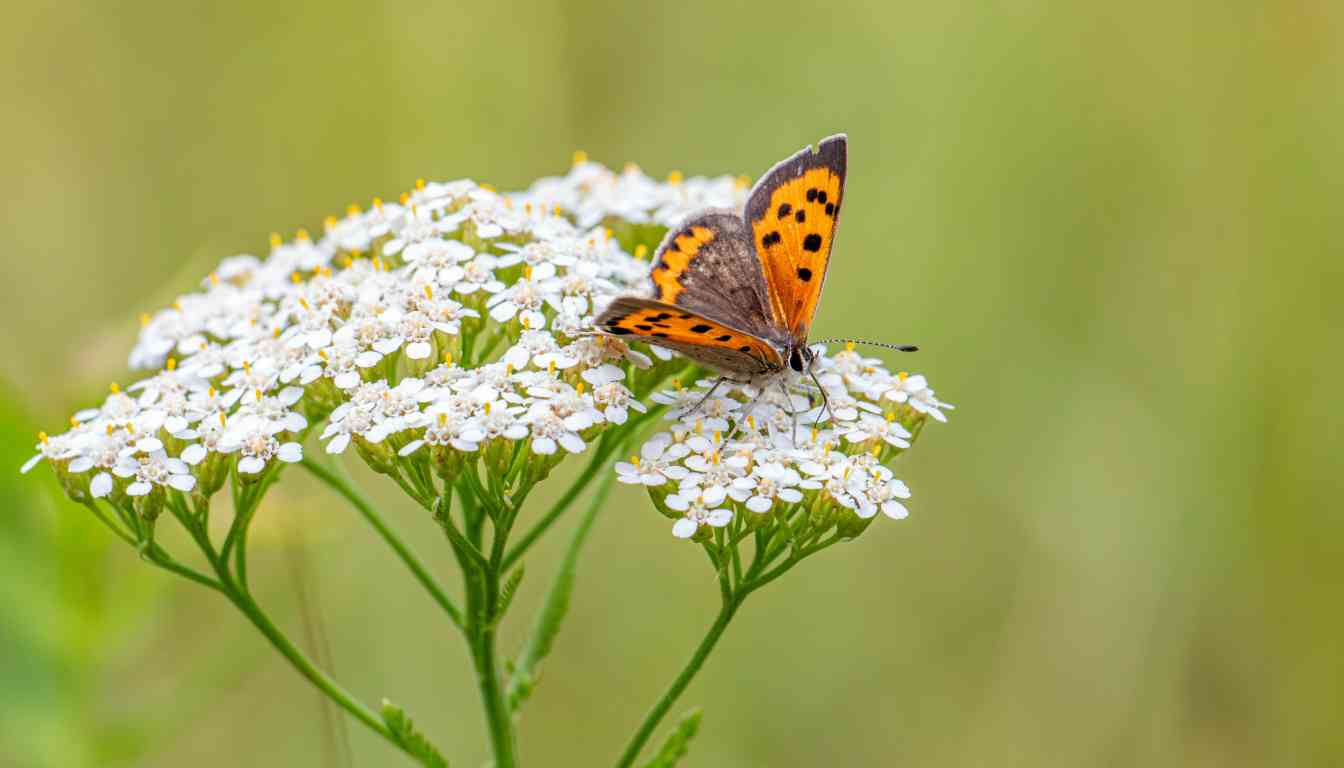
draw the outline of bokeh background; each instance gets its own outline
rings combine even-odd
[[[1344,555],[1341,277],[1344,273],[1344,5],[1318,0],[1269,2],[739,3],[612,4],[569,0],[535,3],[38,2],[7,5],[0,31],[0,166],[5,184],[0,252],[0,766],[400,765],[398,755],[351,724],[349,753],[328,732],[321,701],[222,600],[148,568],[56,492],[48,469],[18,480],[35,434],[122,381],[137,314],[189,289],[221,256],[265,250],[267,233],[319,226],[322,215],[408,188],[415,178],[475,177],[508,189],[565,169],[575,148],[612,165],[634,160],[651,173],[759,173],[784,154],[837,129],[851,134],[848,206],[816,331],[922,344],[915,365],[958,409],[903,461],[914,514],[814,560],[750,602],[676,711],[700,702],[708,713],[686,766],[963,765],[1303,766],[1344,763]],[[307,644],[324,644],[337,675],[368,702],[387,695],[407,707],[459,766],[487,758],[462,642],[353,513],[296,474],[264,506],[252,580],[280,620]],[[583,564],[573,612],[521,724],[522,755],[533,765],[606,765],[711,620],[718,596],[699,553],[674,541],[640,495],[621,488],[610,503]],[[563,542],[558,535],[539,550],[504,635],[514,648]],[[390,515],[448,579],[450,559],[428,520],[389,494]],[[305,610],[318,618],[322,637],[303,634]]]

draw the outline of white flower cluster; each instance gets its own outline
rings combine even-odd
[[[746,187],[733,178],[659,182],[631,170],[619,175],[579,158],[567,176],[541,180],[528,192],[505,195],[471,181],[418,184],[397,203],[377,201],[366,211],[352,205],[343,218],[330,217],[320,239],[301,231],[288,243],[273,235],[268,258],[241,255],[225,259],[200,287],[143,321],[130,358],[131,367],[160,371],[124,391],[116,387],[100,407],[78,412],[65,433],[42,438],[24,472],[44,458],[54,464],[67,487],[99,498],[117,492],[138,497],[158,487],[212,493],[227,476],[231,456],[240,475],[259,475],[275,462],[299,462],[309,425],[318,426],[327,452],[340,453],[354,440],[374,448],[385,443],[406,457],[429,445],[470,453],[489,441],[525,441],[535,455],[582,451],[596,426],[625,423],[631,411],[644,410],[624,381],[628,370],[653,364],[649,357],[619,340],[585,336],[594,311],[616,294],[639,289],[649,267],[626,252],[602,221],[672,223],[684,207],[742,205]]]
[[[725,384],[710,394],[711,380],[699,381],[697,387],[656,393],[653,400],[670,406],[671,429],[655,435],[642,445],[639,455],[616,466],[620,482],[647,486],[655,502],[674,518],[673,535],[687,539],[710,528],[726,527],[737,514],[765,515],[826,505],[846,508],[863,521],[880,511],[893,519],[904,519],[909,490],[884,464],[910,445],[909,441],[928,417],[945,422],[944,410],[953,408],[937,399],[923,376],[890,373],[877,359],[861,357],[851,344],[832,357],[819,355],[813,370],[826,398],[803,376],[788,386],[773,385],[760,392],[748,385]]]
[[[648,263],[640,259],[668,227],[704,207],[741,207],[748,191],[742,178],[652,180],[631,166],[619,174],[578,157],[567,176],[539,180],[525,193],[503,194],[471,181],[418,184],[399,199],[329,218],[321,238],[302,231],[288,243],[273,235],[267,258],[242,255],[226,259],[191,293],[143,320],[129,363],[157,372],[72,417],[69,431],[41,439],[24,472],[45,458],[74,498],[140,498],[160,491],[213,495],[234,472],[242,482],[257,481],[278,464],[302,461],[304,440],[314,432],[330,454],[353,446],[379,472],[415,463],[448,478],[471,455],[503,474],[524,466],[535,480],[566,455],[583,451],[597,433],[647,410],[637,397],[685,365],[663,350],[591,333],[591,318],[615,295],[647,288]],[[895,376],[849,350],[817,364],[830,404],[824,424],[812,427],[819,409],[804,398],[767,392],[733,440],[722,442],[748,394],[739,386],[689,412],[698,391],[662,393],[653,400],[672,406],[677,425],[647,442],[639,458],[618,466],[620,480],[648,485],[660,505],[679,514],[674,533],[684,537],[729,522],[735,509],[758,513],[825,497],[868,517],[878,510],[901,517],[906,489],[878,460],[905,445],[914,424],[945,409],[920,376]]]

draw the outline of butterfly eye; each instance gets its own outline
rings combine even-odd
[[[798,348],[793,348],[790,353],[789,362],[790,367],[796,372],[801,373],[804,371],[804,365],[801,352]]]

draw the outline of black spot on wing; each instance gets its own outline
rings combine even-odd
[[[710,331],[712,328],[712,326],[705,324],[698,324],[691,327],[690,330],[693,333],[701,334]]]
[[[633,333],[633,331],[629,329],[614,325],[610,325],[607,329],[609,333],[616,335],[627,335]]]
[[[820,235],[816,233],[811,233],[804,238],[803,245],[804,250],[812,252],[816,252],[821,249],[822,239]]]
[[[806,267],[800,267],[797,271],[797,275],[803,282],[809,282],[813,275],[812,270]]]
[[[728,334],[717,336],[715,340],[719,342],[727,342],[731,340],[732,336]]]
[[[745,353],[749,353],[752,351],[752,347],[749,345],[742,345],[739,349],[739,351]]]
[[[835,209],[835,204],[830,202],[825,204],[825,212],[827,216],[834,217]]]
[[[822,190],[818,190],[816,197],[816,201],[820,204],[825,204],[827,201],[827,195],[826,191]]]
[[[806,214],[803,209],[799,209],[795,215],[795,220],[799,223],[804,223],[806,220]]]
[[[649,325],[640,324],[635,326],[636,329],[647,332],[652,331],[653,327]]]
[[[777,218],[782,219],[789,215],[792,210],[791,205],[787,202],[785,202],[780,204],[777,210]]]
[[[762,236],[762,246],[767,248],[781,241],[781,234],[777,231],[773,231]]]
[[[818,195],[818,190],[815,188],[809,188],[806,193],[806,200],[809,202],[816,202]]]

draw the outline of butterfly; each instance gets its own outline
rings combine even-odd
[[[788,372],[811,375],[816,353],[806,341],[828,268],[843,201],[847,162],[847,136],[837,133],[780,161],[760,178],[750,192],[743,211],[710,208],[690,216],[666,235],[652,258],[652,297],[624,296],[615,299],[593,323],[599,332],[644,341],[679,353],[721,374],[709,394],[727,379],[752,384],[762,389],[777,380],[781,386]],[[914,347],[883,345],[909,352]]]

